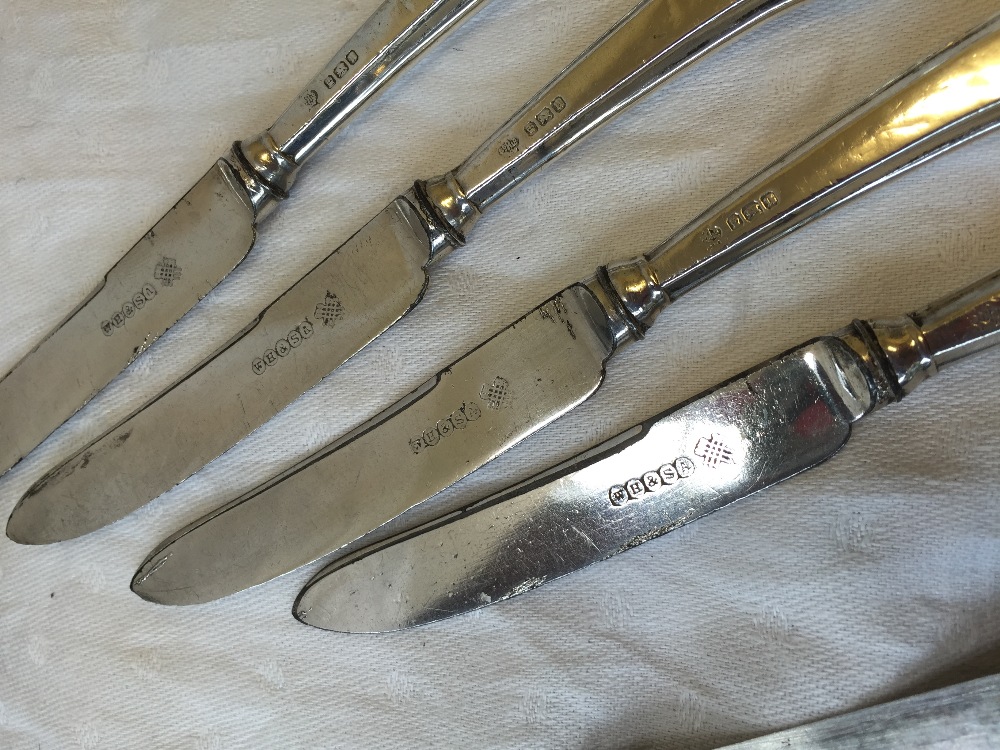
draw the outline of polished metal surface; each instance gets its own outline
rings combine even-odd
[[[254,212],[227,162],[220,161],[111,269],[100,286],[77,311],[36,347],[0,383],[0,473],[13,466],[138,356],[244,258],[255,240]]]
[[[287,472],[284,479],[252,493],[178,533],[149,558],[133,579],[133,590],[145,599],[170,604],[199,603],[240,591],[311,562],[390,521],[523,439],[539,419],[551,421],[589,396],[600,384],[613,345],[594,299],[585,288],[573,286],[447,368],[405,400],[357,431],[355,436]]]
[[[379,632],[428,623],[511,598],[585,566],[600,561],[659,536],[828,458],[847,441],[852,423],[873,406],[865,375],[852,352],[837,339],[824,339],[751,373],[675,412],[661,416],[592,451],[603,459],[577,469],[579,459],[552,470],[551,475],[569,474],[550,482],[545,475],[530,481],[528,491],[513,490],[514,497],[452,521],[357,560],[347,558],[311,581],[295,606],[296,617],[309,625],[347,632]]]
[[[720,205],[740,205],[743,222],[752,210],[770,214],[771,236],[758,235],[760,246],[776,238],[780,226],[796,227],[831,208],[828,182],[834,174],[844,187],[834,192],[839,204],[913,165],[991,128],[1000,120],[1000,20],[920,67],[830,127],[768,172],[794,175],[809,188],[783,204],[777,194],[765,194],[748,202],[745,186]],[[213,558],[214,592],[236,591],[232,584],[256,583],[265,575],[264,556],[252,560],[252,575],[247,575],[242,557],[234,558],[231,569],[220,563],[217,546],[234,537],[235,528],[240,539],[264,538],[261,548],[285,544],[287,551],[269,551],[280,563],[273,567],[274,576],[289,570],[283,554],[295,555],[310,543],[292,536],[272,537],[275,516],[288,525],[303,504],[330,507],[332,496],[340,506],[349,508],[366,503],[394,504],[372,489],[383,481],[377,467],[359,473],[351,491],[337,499],[325,481],[318,481],[307,491],[298,489],[306,480],[301,475],[326,473],[310,466],[291,481],[279,482],[258,497],[287,497],[298,491],[297,501],[243,503],[198,526],[199,543],[184,535],[152,556],[135,580],[142,596],[155,589],[157,601],[192,600],[187,592],[176,592],[184,575],[175,572],[169,583],[157,583],[163,569],[153,569],[169,557],[169,568],[203,580],[209,569],[202,558]],[[715,245],[705,254],[705,228],[719,216],[717,206],[707,214],[712,221],[697,220],[685,235],[668,244],[665,252],[659,251],[632,264],[600,270],[596,277],[584,283],[595,303],[593,332],[604,330],[617,347],[640,336],[656,314],[681,289],[672,282],[663,285],[662,268],[687,257],[687,248],[699,247],[699,281],[707,278],[759,247],[751,242]],[[543,366],[550,377],[574,383],[580,374],[575,360],[552,361],[549,352],[537,352],[532,338],[515,325],[503,337],[525,336],[521,349],[513,345],[489,363],[490,347],[482,347],[471,353],[485,370],[507,371],[512,361],[529,373]],[[467,439],[459,451],[436,458],[434,469],[440,473],[420,498],[418,482],[405,490],[405,507],[412,506],[492,459],[497,454],[495,439]],[[518,422],[519,439],[545,426],[589,394],[572,392],[561,405],[541,400],[529,424]],[[347,524],[354,535],[335,546],[316,544],[302,562],[314,560],[374,528],[331,517],[331,523]],[[382,425],[364,437],[376,456],[398,440],[391,428]],[[830,146],[861,121],[875,140],[845,139],[840,151]],[[371,517],[381,523],[399,514],[394,506]],[[913,125],[912,113],[927,110],[919,128]],[[882,135],[892,131],[896,122],[900,133],[886,144]],[[309,527],[303,539],[318,538],[326,534]],[[950,93],[942,102],[942,85]],[[259,505],[255,516],[249,509]],[[406,409],[404,402],[393,409]]]
[[[903,397],[903,389],[891,391],[897,372],[885,343],[897,341],[898,322],[859,322],[837,335],[824,337],[758,367],[676,409],[670,410],[552,469],[485,500],[472,508],[343,558],[322,571],[305,587],[293,611],[301,621],[321,628],[349,632],[383,632],[429,623],[509,599],[557,578],[630,549],[801,472],[834,455],[850,437],[852,424],[883,404]],[[953,310],[963,320],[989,322],[964,327],[950,339],[970,353],[1000,342],[1000,272],[933,308]]]
[[[245,389],[247,355],[256,361],[277,348],[290,328],[273,332],[268,328],[218,355],[218,359],[187,380],[183,387],[154,401],[149,407],[40,481],[21,502],[9,527],[13,537],[26,542],[49,542],[84,534],[138,507],[179,482],[224,451],[348,359],[420,302],[425,286],[424,270],[411,264],[414,254],[399,262],[394,261],[398,238],[395,230],[365,232],[366,253],[350,247],[335,253],[293,289],[328,288],[331,301],[300,298],[294,305],[300,320],[320,304],[337,309],[336,320],[323,322],[338,329],[321,348],[316,342],[289,353],[304,366],[291,366],[286,362]],[[466,164],[486,163],[504,175],[504,193],[652,87],[749,26],[798,0],[745,0],[701,3],[646,0],[587,51],[482,147]],[[461,168],[456,173],[419,183],[401,200],[411,205],[425,228],[425,239],[412,238],[418,247],[430,246],[424,265],[462,244],[486,203],[470,194],[460,179],[467,172]],[[286,192],[292,176],[286,161],[270,153],[287,138],[303,149],[290,151],[300,162],[313,141],[292,133],[287,116],[279,129],[237,149],[244,167],[240,177],[263,201]],[[525,112],[532,111],[531,127],[539,128],[543,118],[535,105],[542,99],[553,101],[560,118],[547,123],[546,135],[522,133],[523,142],[507,133],[512,127],[525,128]],[[212,414],[222,426],[217,435],[188,440],[174,439],[206,421],[192,416],[201,413]],[[347,305],[339,301],[354,277],[362,279]],[[111,452],[104,448],[125,433],[131,437]],[[135,428],[160,421],[160,432]],[[343,276],[338,281],[327,273],[334,265]],[[450,3],[448,7],[470,7],[470,3]],[[80,464],[89,467],[86,472],[74,471]],[[258,351],[242,354],[252,344]]]
[[[801,1],[792,0],[645,0],[524,106],[453,173],[468,199],[482,211],[575,143],[668,78],[730,40],[753,25]]]
[[[387,0],[310,84],[268,131],[233,147],[110,271],[101,287],[0,382],[0,474],[10,468],[98,392],[225,277],[245,257],[255,242],[257,223],[287,194],[297,169],[336,129],[371,100],[398,71],[482,4],[485,0]]]
[[[34,484],[14,509],[7,526],[8,537],[22,543],[48,543],[75,537],[111,523],[166,491],[259,426],[300,393],[302,382],[317,383],[331,367],[353,355],[358,341],[369,341],[409,310],[422,295],[426,285],[424,266],[431,256],[426,234],[410,202],[400,197],[262,313],[254,323],[211,360],[171,390]]]
[[[1000,676],[991,676],[928,693],[876,706],[729,746],[720,750],[908,750],[991,750],[1000,746]]]
[[[859,194],[939,154],[998,127],[1000,117],[1000,21],[995,20],[879,92],[730,195],[644,258],[652,273],[649,291],[636,288],[618,292],[624,297],[660,295],[663,300],[673,300],[747,256]],[[635,324],[648,327],[660,310],[655,304],[641,311]]]

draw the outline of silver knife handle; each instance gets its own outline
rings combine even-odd
[[[1000,270],[992,275],[919,311],[895,320],[873,321],[868,324],[874,340],[868,347],[882,364],[892,393],[886,395],[899,399],[913,391],[920,384],[937,373],[940,367],[1000,344]],[[861,331],[864,326],[856,323],[855,327]]]
[[[241,163],[233,165],[241,170],[241,176],[249,189],[253,203],[266,204],[285,197],[294,180],[297,170],[343,123],[367,104],[393,76],[487,0],[386,0],[266,132],[235,146],[231,158]]]
[[[420,185],[436,214],[452,228],[459,243],[482,211],[547,163],[664,80],[764,18],[794,4],[800,0],[644,0],[553,80],[452,173]]]
[[[664,305],[749,255],[848,200],[906,170],[1000,125],[1000,16],[995,19],[879,91],[702,215],[663,245],[642,258],[601,271],[605,286],[624,310],[634,334],[642,335]]]

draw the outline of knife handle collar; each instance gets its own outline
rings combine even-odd
[[[227,160],[238,175],[242,185],[258,219],[270,213],[277,204],[288,197],[288,193],[294,182],[299,166],[289,157],[282,152],[269,132],[266,131],[250,139],[234,142]]]
[[[941,367],[1000,343],[1000,271],[940,300],[919,311],[894,319],[874,321],[855,321],[854,325],[841,334],[841,338],[861,356],[873,378],[880,405],[900,400],[937,373]]]
[[[420,204],[420,210],[430,230],[443,235],[444,243],[441,247],[437,247],[438,243],[432,243],[432,258],[444,257],[441,254],[465,245],[467,233],[482,215],[481,211],[469,198],[453,172],[429,180],[416,182],[413,191]]]
[[[627,328],[632,339],[641,340],[660,313],[671,301],[658,279],[650,263],[643,256],[630,261],[600,268],[596,276],[612,302],[620,320]]]

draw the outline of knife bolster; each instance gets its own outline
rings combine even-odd
[[[237,172],[258,219],[268,215],[279,202],[287,198],[298,171],[298,165],[290,158],[280,151],[277,144],[269,132],[266,131],[250,139],[235,142],[227,158],[230,164]]]
[[[416,181],[406,197],[411,201],[418,212],[431,240],[431,262],[446,256],[451,250],[466,245],[466,234],[482,215],[481,211],[468,197],[452,172],[426,181]]]
[[[606,288],[623,318],[630,328],[635,339],[642,339],[663,308],[672,301],[658,282],[655,272],[645,258],[641,257],[630,261],[600,268],[597,275]]]
[[[926,380],[937,373],[937,366],[920,327],[908,315],[897,319],[873,321],[856,320],[851,326],[835,334],[854,351],[864,366],[870,382],[870,386],[878,408],[900,401]]]

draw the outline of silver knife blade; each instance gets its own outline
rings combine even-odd
[[[596,300],[588,334],[607,337],[617,346],[642,335],[646,323],[671,297],[657,283],[650,264],[658,260],[669,266],[679,257],[677,278],[691,287],[685,269],[717,271],[839,204],[905,170],[996,126],[1000,118],[1000,65],[1000,20],[996,20],[872,97],[723,201],[647,260],[641,257],[632,265],[604,271],[585,284]],[[301,464],[290,477],[278,477],[257,495],[252,506],[240,501],[188,527],[159,547],[142,566],[132,585],[138,594],[161,602],[200,600],[238,591],[266,577],[264,560],[274,560],[273,575],[287,572],[288,562],[334,551],[347,543],[338,523],[365,534],[377,526],[355,527],[354,508],[365,507],[368,522],[391,519],[495,457],[497,444],[492,438],[479,444],[471,439],[460,441],[461,450],[436,456],[432,469],[440,475],[433,481],[424,477],[387,492],[377,465],[365,472],[355,471],[360,459],[345,461],[336,456],[338,445],[329,446]],[[547,352],[537,352],[533,340],[525,334],[524,349],[506,345],[499,353],[485,346],[473,351],[483,375],[510,379],[518,367],[533,373],[542,362],[552,378],[574,384],[580,376],[576,359],[552,360]],[[561,406],[541,400],[530,424],[505,419],[504,431],[526,437],[577,404],[580,395],[570,390]],[[403,452],[394,424],[371,424],[364,443],[386,465],[393,466]],[[327,478],[326,464],[349,466],[354,475],[339,478],[338,492],[349,479],[350,494],[331,494],[324,479],[311,483],[307,475]],[[299,504],[331,508],[326,524],[298,527]],[[231,565],[215,552],[218,544],[228,544],[237,528],[243,545]],[[419,413],[429,427],[451,412],[443,403],[440,415],[427,414],[423,403]],[[298,530],[302,536],[274,536],[273,526]],[[522,335],[517,324],[503,333],[505,341]],[[390,409],[406,420],[407,400]],[[717,222],[725,222],[731,231],[714,233]],[[700,247],[702,257],[691,263],[691,252]],[[226,519],[235,512],[240,521]]]
[[[101,286],[0,381],[0,474],[8,470],[96,394],[200,300],[246,257],[255,242],[257,224],[287,195],[299,168],[339,127],[381,91],[392,76],[479,6],[484,0],[386,0],[267,132],[237,144],[110,270]]]
[[[255,211],[231,166],[221,159],[112,269],[87,301],[0,381],[0,473],[10,468],[93,396],[200,299],[245,257],[255,240]]]
[[[643,424],[546,473],[483,503],[488,508],[449,519],[402,541],[338,561],[307,584],[294,608],[295,616],[308,625],[345,632],[383,632],[429,623],[505,600],[648,541],[821,462],[838,451],[848,439],[853,421],[873,406],[862,369],[842,343],[832,339],[814,343],[673,411]]]
[[[384,278],[378,275],[379,261],[395,257],[396,232],[371,230],[361,239],[371,250],[338,251],[282,298],[280,315],[271,309],[264,315],[278,326],[264,327],[223,349],[180,385],[159,398],[37,482],[16,507],[8,526],[8,537],[27,543],[46,543],[78,536],[110,523],[166,491],[240,440],[391,326],[421,300],[425,281],[424,270],[404,260],[399,289],[391,289],[393,263],[389,261]],[[722,0],[678,4],[673,0],[644,0],[486,141],[464,164],[449,175],[418,185],[400,200],[415,206],[426,229],[423,241],[415,239],[425,265],[460,244],[482,210],[645,92],[749,26],[797,2],[793,0]],[[324,309],[337,318],[333,344],[295,347],[283,338],[310,315],[313,327]],[[266,356],[281,364],[271,373]],[[248,361],[259,371],[249,378]],[[211,414],[215,422],[207,422],[199,414]],[[350,286],[349,304],[341,298]],[[417,233],[418,220],[409,220]]]
[[[343,558],[319,573],[303,590],[293,611],[300,621],[320,628],[348,632],[383,632],[430,623],[512,598],[565,575],[628,550],[806,470],[835,455],[849,439],[853,424],[879,407],[901,399],[945,365],[1000,343],[1000,272],[905,319],[873,323],[858,322],[835,335],[818,339],[752,370],[465,511]]]
[[[285,473],[284,480],[247,495],[175,535],[137,573],[132,587],[141,597],[166,604],[200,603],[259,584],[311,562],[404,513],[414,503],[443,489],[511,446],[531,432],[536,419],[554,419],[590,395],[604,378],[604,362],[614,348],[595,300],[587,289],[577,286],[563,292],[446,369],[414,393],[325,453]],[[356,494],[358,477],[366,477],[363,497]]]
[[[205,455],[216,456],[261,425],[282,405],[297,396],[301,380],[317,382],[328,372],[330,361],[344,361],[353,354],[359,341],[369,342],[420,301],[428,281],[424,267],[430,257],[430,245],[416,211],[406,199],[400,197],[268,308],[220,354],[154,402],[34,484],[16,506],[7,524],[7,537],[21,543],[44,544],[76,537],[115,521],[169,489],[174,483],[199,469]]]

